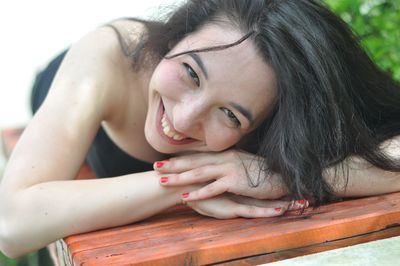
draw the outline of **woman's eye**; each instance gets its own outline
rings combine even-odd
[[[200,86],[200,80],[197,74],[189,64],[185,63],[183,63],[184,67],[185,67],[187,72],[190,77],[195,83],[198,86]]]
[[[237,118],[232,111],[226,108],[223,107],[219,108],[223,111],[230,121],[232,121],[232,122],[235,126],[235,127],[239,128],[241,125],[240,121]]]

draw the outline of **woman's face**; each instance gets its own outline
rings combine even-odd
[[[266,117],[271,109],[276,97],[276,83],[274,73],[271,67],[266,64],[258,54],[251,40],[248,39],[240,44],[224,50],[186,54],[170,59],[163,59],[156,68],[150,80],[148,100],[148,109],[145,126],[145,135],[148,142],[153,148],[162,153],[179,153],[189,151],[222,151],[234,145],[243,137],[258,126]],[[190,50],[232,43],[241,38],[245,33],[223,25],[210,24],[183,39],[170,51],[169,55]]]

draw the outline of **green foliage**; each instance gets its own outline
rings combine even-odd
[[[363,46],[377,64],[384,70],[392,73],[395,79],[400,81],[400,1],[396,0],[323,0],[327,5],[344,20],[350,25],[353,30],[359,37]]]
[[[0,252],[0,266],[53,266],[53,263],[47,250],[46,249],[42,249],[37,252],[34,252],[16,259],[10,259]]]
[[[24,266],[22,265],[31,266],[40,266],[38,260],[38,253],[33,253],[29,255],[16,259],[10,259],[6,257],[1,253],[0,254],[0,265],[3,266]]]

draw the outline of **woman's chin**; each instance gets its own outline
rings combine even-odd
[[[194,147],[190,145],[172,145],[167,143],[163,141],[158,141],[154,139],[151,138],[147,139],[147,140],[151,147],[155,150],[160,153],[167,154],[179,154],[181,155],[195,153],[200,152],[204,152],[211,151],[205,147]]]
[[[150,144],[153,148],[155,150],[160,153],[167,154],[173,154],[179,152],[175,149],[171,149],[171,147],[167,147],[164,145],[157,145],[158,143],[154,145]]]
[[[155,150],[160,153],[167,154],[171,154],[179,152],[179,149],[177,149],[174,147],[166,143],[157,136],[151,135],[146,134],[145,136],[147,141],[151,147]]]

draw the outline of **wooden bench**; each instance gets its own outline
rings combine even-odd
[[[177,206],[148,219],[134,224],[67,237],[57,242],[58,260],[65,265],[202,265],[206,264],[231,265],[256,265],[366,242],[400,235],[400,192],[384,195],[349,200],[322,206],[317,209],[307,209],[302,213],[290,212],[281,217],[271,218],[218,220],[200,215],[185,206]],[[2,132],[3,147],[9,152],[20,134],[10,130]],[[86,176],[80,172],[81,177]]]

